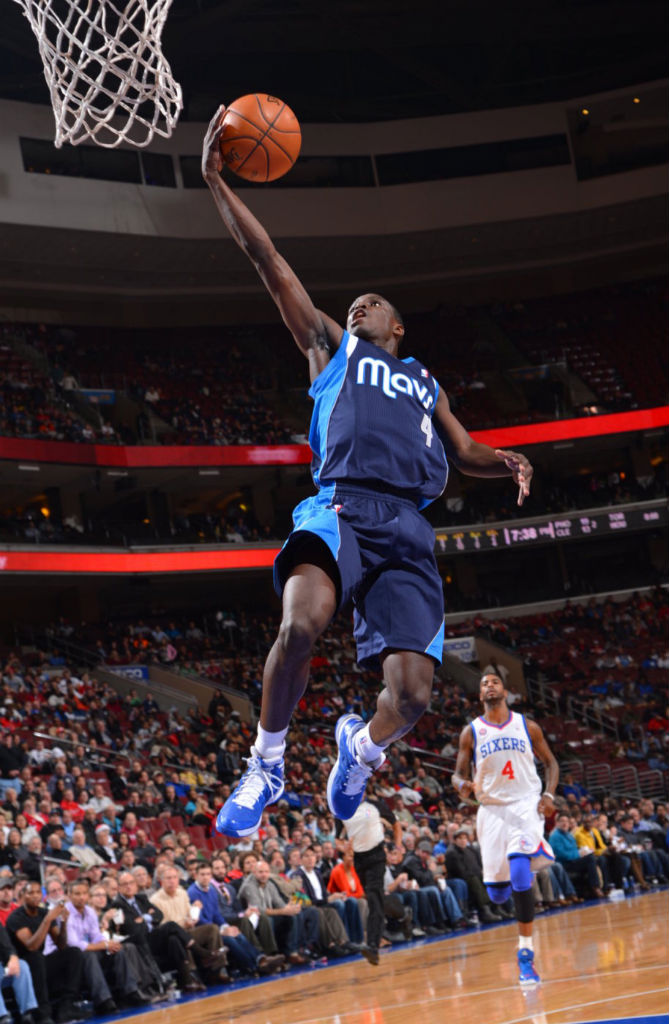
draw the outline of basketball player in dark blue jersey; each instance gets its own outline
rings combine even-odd
[[[362,800],[368,777],[384,762],[384,748],[408,733],[429,704],[436,661],[440,663],[443,638],[443,593],[435,559],[433,531],[419,510],[444,491],[449,460],[464,474],[482,477],[512,476],[518,488],[518,504],[528,496],[533,469],[523,454],[493,449],[474,441],[451,412],[447,398],[427,369],[415,360],[398,358],[405,327],[397,310],[382,295],[362,293],[348,309],[346,329],[318,309],[256,218],[221,178],[220,137],[224,108],[219,108],[210,125],[203,146],[202,173],[225,225],[257,270],[308,363],[314,408],[309,438],[313,453],[312,472],[318,493],[296,507],[293,530],[275,563],[275,585],[282,598],[282,623],[264,669],[260,722],[245,774],[217,816],[216,829],[230,836],[247,836],[258,830],[264,808],[282,796],[285,739],[294,708],[306,690],[312,647],[341,607],[352,599],[358,662],[380,661],[384,683],[374,716],[367,725],[358,715],[344,715],[336,725],[338,757],[328,780],[328,802],[333,813],[342,820],[350,819]]]

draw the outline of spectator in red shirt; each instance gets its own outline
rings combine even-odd
[[[74,793],[71,788],[66,788],[60,804],[62,811],[66,810],[70,812],[74,821],[78,824],[83,820],[85,811],[83,807],[75,800]]]
[[[0,923],[6,926],[7,920],[9,916],[19,905],[14,898],[14,879],[10,876],[4,876],[0,878]]]

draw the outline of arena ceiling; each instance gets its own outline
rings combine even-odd
[[[184,90],[186,119],[206,120],[219,103],[250,91],[267,91],[283,97],[305,122],[361,122],[495,108],[565,99],[666,77],[667,0],[471,0],[412,0],[211,0],[174,0],[164,37],[164,49]],[[0,97],[42,103],[49,102],[35,39],[17,4],[4,2],[0,38]]]

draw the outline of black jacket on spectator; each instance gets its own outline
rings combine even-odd
[[[436,882],[433,872],[424,866],[419,856],[414,853],[408,853],[404,859],[399,869],[401,871],[406,871],[410,878],[416,881],[420,887],[434,886]]]
[[[331,873],[337,861],[333,859],[322,858],[318,865],[318,869],[326,887],[327,887]]]
[[[20,771],[21,766],[19,760],[15,755],[13,749],[7,748],[4,744],[0,744],[0,776],[6,779],[10,778],[12,771],[16,772]]]
[[[467,846],[463,850],[451,843],[446,852],[445,859],[448,875],[452,878],[459,878],[466,879],[472,876],[482,878],[482,863],[478,852],[473,846]]]
[[[3,967],[6,966],[9,959],[12,955],[16,955],[8,932],[4,925],[0,924],[0,963]]]
[[[124,911],[124,921],[119,930],[121,934],[127,935],[130,940],[142,945],[148,940],[149,928],[145,920],[137,921],[137,912],[130,902],[122,896],[118,896],[112,905]],[[138,892],[134,898],[134,903],[138,906],[141,917],[150,913],[153,927],[160,925],[163,919],[163,913],[158,907],[154,906],[144,894]]]
[[[238,925],[240,915],[244,913],[244,908],[240,900],[236,888],[230,883],[226,882],[218,883],[218,901],[222,916],[228,924]]]
[[[8,866],[13,870],[16,864],[16,858],[13,852],[4,844],[0,846],[0,866]]]
[[[41,865],[41,857],[28,852],[20,861],[20,869],[30,880],[37,881],[41,881],[40,867]]]
[[[321,872],[318,868],[313,869],[319,879],[322,889],[322,898],[318,898],[305,871],[301,867],[290,877],[299,877],[301,890],[308,896],[314,906],[320,907],[328,905],[327,892],[327,885]]]

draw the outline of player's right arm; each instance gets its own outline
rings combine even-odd
[[[211,120],[203,145],[202,166],[203,177],[211,191],[220,215],[234,239],[254,265],[300,349],[309,361],[311,380],[322,371],[341,341],[343,330],[335,321],[317,309],[296,274],[276,249],[266,230],[221,177],[223,163],[220,148],[220,139],[225,109],[222,105]]]
[[[473,754],[473,736],[471,727],[467,724],[461,731],[455,771],[451,780],[453,786],[462,798],[467,798],[473,793],[474,787],[471,777],[471,765]]]

